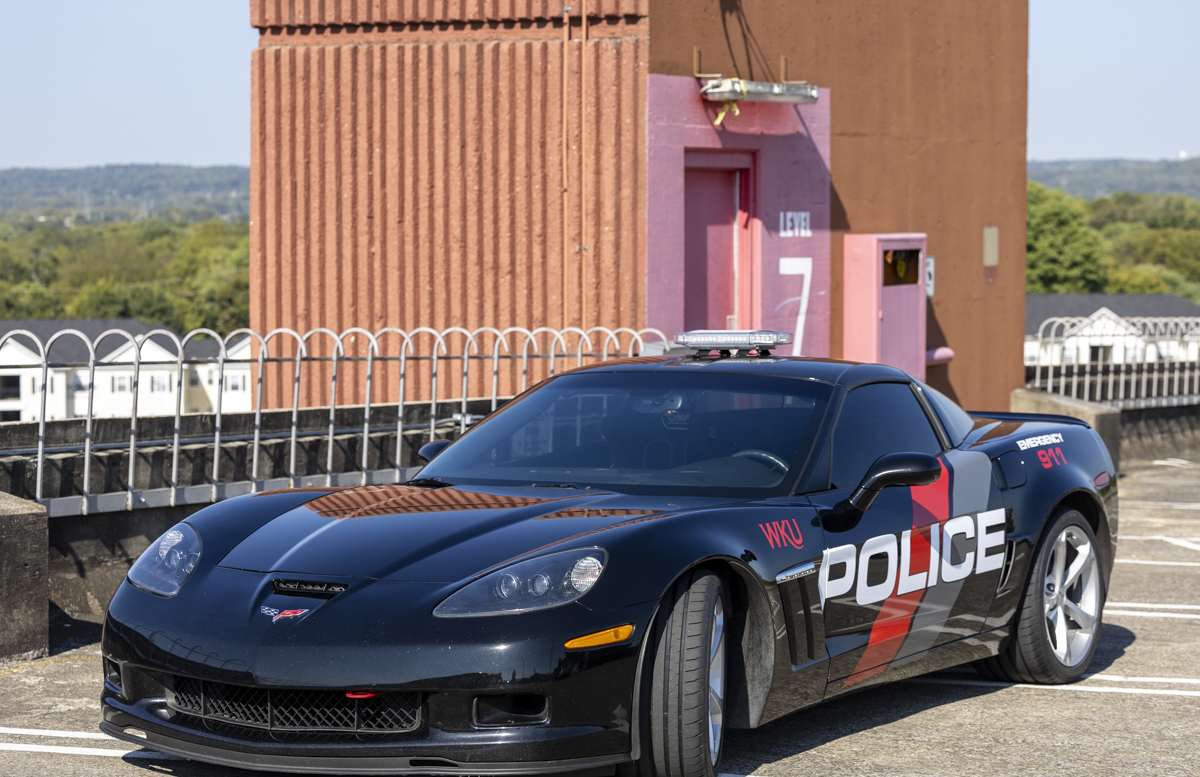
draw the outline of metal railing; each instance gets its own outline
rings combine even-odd
[[[1182,317],[1121,317],[1051,317],[1040,325],[1036,339],[1026,340],[1026,387],[1121,408],[1159,407],[1200,404],[1200,318]]]
[[[617,357],[662,352],[671,346],[657,329],[506,328],[384,329],[374,332],[356,326],[339,333],[321,327],[302,334],[284,327],[264,334],[241,328],[224,337],[204,328],[181,337],[164,328],[137,335],[112,328],[93,339],[73,328],[58,332],[44,342],[27,330],[10,330],[0,337],[0,350],[12,338],[36,350],[41,362],[0,364],[0,370],[21,370],[37,377],[40,411],[37,415],[36,446],[22,445],[16,432],[0,435],[0,459],[35,459],[33,496],[54,516],[215,502],[226,497],[282,487],[380,484],[402,479],[413,470],[403,466],[405,445],[413,452],[421,441],[460,434],[483,416],[469,412],[471,407],[487,412],[551,374]],[[131,372],[127,441],[96,443],[96,370]],[[81,441],[47,446],[47,383],[53,372],[64,372],[64,388],[73,383],[87,395]],[[148,412],[139,412],[140,377],[150,366],[169,369],[174,399],[174,422],[168,437],[140,438],[139,419],[148,424]],[[211,433],[184,435],[181,430],[190,417],[182,409],[190,370],[200,365],[215,370]],[[222,437],[226,377],[236,368],[247,374],[253,397],[247,434]],[[92,466],[95,456],[118,447],[127,452],[127,470],[121,490],[92,493]],[[82,484],[60,483],[57,496],[44,494],[48,455],[81,455]],[[204,485],[180,485],[180,451],[195,445],[211,446],[211,470]],[[151,447],[170,455],[169,474],[163,458],[163,487],[137,489],[139,461]],[[222,480],[222,445],[245,444],[249,477]],[[260,477],[260,455],[267,443],[286,446],[286,473],[277,477]],[[297,452],[303,441],[325,446],[324,472],[297,472]],[[389,466],[370,468],[371,436],[396,435]],[[66,338],[82,340],[89,356],[85,361],[52,361],[55,343]],[[108,362],[96,355],[110,338],[131,343],[130,361]],[[343,460],[340,473],[335,466],[336,440],[349,437],[360,450],[357,462]],[[174,347],[172,360],[144,360],[143,351],[151,340]],[[291,414],[282,432],[264,433],[264,415]],[[328,420],[320,429],[301,429],[301,415],[312,417],[314,407]],[[243,343],[249,338],[244,358],[230,358],[230,347]],[[361,411],[361,425],[346,427],[346,414]],[[209,356],[188,356],[203,342]],[[386,424],[379,422],[384,409],[396,411]]]

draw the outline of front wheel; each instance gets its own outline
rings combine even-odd
[[[1007,649],[997,656],[977,662],[976,667],[984,676],[1016,682],[1056,684],[1073,682],[1083,675],[1094,654],[1099,636],[1105,593],[1096,550],[1096,538],[1087,520],[1078,511],[1064,508],[1055,514],[1031,568],[1023,599]]]
[[[708,570],[697,570],[680,579],[664,599],[655,627],[644,673],[642,744],[641,759],[620,769],[619,774],[633,777],[716,777],[724,735],[724,714],[726,694],[726,601],[720,577]]]

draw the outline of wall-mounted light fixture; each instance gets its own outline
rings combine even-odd
[[[735,78],[710,79],[701,89],[701,94],[706,100],[724,103],[746,101],[798,104],[814,104],[818,101],[819,89],[814,85],[800,82],[782,83],[751,81]]]

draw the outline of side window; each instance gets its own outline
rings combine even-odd
[[[975,426],[975,420],[950,399],[941,393],[924,384],[919,384],[930,401],[948,434],[954,447],[960,445]]]
[[[868,385],[852,390],[844,401],[833,437],[833,459],[831,477],[834,488],[851,488],[859,484],[870,466],[877,458],[887,453],[915,451],[936,455],[941,453],[941,445],[922,408],[908,384],[889,383]]]

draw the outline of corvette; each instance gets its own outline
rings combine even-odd
[[[893,367],[771,355],[792,336],[762,332],[689,332],[677,338],[693,355],[618,359],[554,376],[500,408],[456,441],[436,440],[420,450],[427,463],[416,479],[400,485],[272,491],[231,499],[203,509],[163,534],[135,563],[108,608],[103,637],[102,729],[113,736],[184,757],[237,767],[291,772],[715,776],[727,728],[752,728],[847,692],[968,662],[986,677],[1028,683],[1069,683],[1082,676],[1095,651],[1117,538],[1117,483],[1110,455],[1095,430],[1073,417],[965,412],[947,397]]]

